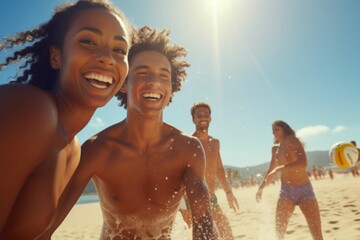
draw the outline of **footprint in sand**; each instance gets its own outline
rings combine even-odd
[[[297,226],[296,224],[296,229],[308,228],[307,227],[306,225],[298,224]]]
[[[244,234],[240,235],[239,235],[234,238],[238,239],[245,239],[246,237],[246,235],[242,235]]]
[[[338,223],[338,221],[329,221],[329,224],[334,224]]]
[[[356,205],[352,204],[348,204],[346,205],[342,206],[344,207],[356,207]]]

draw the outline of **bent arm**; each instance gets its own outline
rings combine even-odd
[[[287,141],[286,145],[286,149],[287,159],[286,163],[284,164],[286,168],[293,167],[306,167],[307,165],[306,154],[303,146],[301,142],[295,137],[290,137]]]
[[[272,181],[275,177],[275,175],[278,165],[276,162],[276,152],[278,148],[277,146],[273,146],[272,149],[271,161],[270,162],[269,167],[259,187],[259,190],[262,190],[268,183],[272,182]]]

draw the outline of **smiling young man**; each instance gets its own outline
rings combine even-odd
[[[179,239],[171,236],[172,226],[178,211],[180,201],[186,191],[193,214],[193,239],[218,239],[216,228],[213,223],[210,207],[209,195],[204,176],[205,160],[204,152],[198,139],[184,133],[163,121],[163,111],[169,103],[174,93],[179,90],[186,75],[185,68],[190,65],[185,62],[180,62],[178,58],[185,56],[187,51],[182,47],[169,45],[169,31],[160,31],[147,27],[142,27],[134,38],[129,54],[129,73],[124,85],[117,96],[121,103],[127,110],[127,117],[122,121],[106,129],[93,137],[83,144],[81,162],[70,187],[68,201],[64,207],[62,216],[66,215],[90,179],[94,181],[99,197],[104,220],[101,239]]]
[[[239,206],[230,186],[227,181],[225,172],[220,155],[220,141],[208,134],[211,118],[211,108],[209,104],[204,102],[194,103],[191,110],[192,119],[196,129],[193,135],[200,140],[206,155],[206,168],[205,175],[210,194],[211,208],[213,217],[222,238],[228,240],[233,239],[232,231],[228,219],[223,213],[217,201],[217,198],[215,194],[217,187],[217,182],[219,182],[224,190],[225,191],[229,206],[236,211],[238,210]],[[189,210],[183,209],[181,211],[185,219],[188,219]]]

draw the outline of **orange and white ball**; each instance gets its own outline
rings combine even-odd
[[[348,168],[353,166],[357,162],[359,154],[358,150],[356,146],[349,142],[338,142],[331,147],[329,151],[329,156],[333,163],[337,165],[338,167],[343,168]]]

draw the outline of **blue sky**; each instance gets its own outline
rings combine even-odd
[[[114,2],[137,27],[147,25],[161,29],[168,28],[172,31],[171,36],[172,42],[186,47],[188,51],[187,61],[192,65],[188,71],[188,76],[181,92],[177,93],[169,107],[164,111],[164,120],[187,133],[191,134],[194,130],[189,109],[194,102],[205,101],[211,103],[213,112],[210,134],[220,139],[223,164],[241,167],[251,166],[270,161],[270,150],[273,138],[270,124],[275,120],[281,119],[289,123],[306,146],[306,151],[327,150],[336,142],[354,140],[360,145],[360,115],[357,108],[360,100],[360,1],[354,0],[261,0],[114,0]],[[65,1],[56,0],[34,0],[30,1],[16,0],[0,2],[0,38],[31,28],[49,19],[55,6]],[[78,135],[81,142],[110,125],[125,118],[125,110],[117,106],[117,102],[115,98],[104,107],[98,110],[88,125]],[[0,83],[8,82],[8,76],[14,76],[14,68],[10,67],[0,73]],[[4,60],[4,53],[0,53],[0,60]]]

